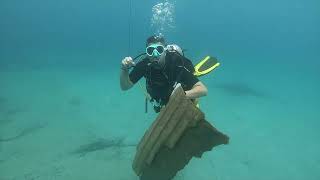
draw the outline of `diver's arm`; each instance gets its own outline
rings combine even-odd
[[[205,96],[207,95],[208,91],[206,87],[202,82],[199,81],[192,87],[193,88],[187,91],[185,91],[186,95],[186,97],[190,98],[191,99],[195,99],[200,97]]]
[[[121,90],[125,91],[126,90],[130,89],[133,85],[133,84],[130,80],[129,76],[129,72],[128,69],[125,69],[121,68],[120,79],[120,84]]]
[[[122,90],[126,90],[130,89],[133,85],[133,84],[130,79],[129,76],[129,68],[135,65],[135,63],[134,63],[132,58],[130,57],[126,57],[122,60],[121,64],[120,81],[120,86]]]

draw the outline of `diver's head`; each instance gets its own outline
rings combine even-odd
[[[154,63],[157,67],[158,64],[160,68],[164,66],[166,46],[165,39],[163,38],[164,37],[159,35],[155,35],[148,38],[146,44],[146,53],[153,64]]]

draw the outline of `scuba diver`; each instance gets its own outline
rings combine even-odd
[[[149,101],[153,103],[155,112],[159,112],[161,108],[167,104],[171,95],[175,89],[181,86],[185,92],[186,97],[194,101],[202,96],[206,96],[208,91],[206,87],[198,78],[195,74],[195,69],[191,61],[185,57],[181,48],[176,45],[167,45],[164,38],[160,36],[155,35],[148,38],[146,42],[146,56],[140,61],[136,63],[132,57],[125,57],[121,62],[120,85],[121,89],[125,91],[131,88],[144,76],[146,80],[146,89],[150,98]],[[129,73],[130,68],[134,68],[130,71]]]
[[[134,58],[126,57],[121,61],[120,88],[125,91],[133,87],[144,76],[146,80],[146,87],[148,100],[146,102],[150,101],[153,103],[155,112],[161,112],[155,121],[146,132],[138,144],[136,155],[134,159],[132,167],[141,180],[168,180],[173,178],[178,171],[182,170],[192,157],[201,157],[203,153],[218,145],[228,143],[229,138],[220,132],[204,119],[204,114],[200,110],[192,106],[192,103],[184,101],[186,98],[191,100],[197,105],[197,99],[207,95],[208,91],[206,87],[198,78],[209,73],[219,66],[217,59],[206,55],[206,57],[194,66],[190,60],[184,56],[182,49],[176,45],[167,45],[163,36],[150,36],[146,42],[146,52]],[[187,108],[177,110],[178,108],[171,111],[162,108],[166,106],[171,96],[177,90],[179,96],[184,91],[186,97],[172,97],[183,100],[171,106],[175,108],[181,105]],[[136,63],[134,60],[139,57],[144,57]],[[168,115],[161,115],[162,111],[164,113],[168,112]],[[177,114],[172,112],[176,110]]]

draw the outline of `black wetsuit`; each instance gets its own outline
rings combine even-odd
[[[188,59],[175,53],[167,53],[165,59],[165,65],[163,69],[160,69],[151,62],[149,58],[145,58],[138,63],[136,65],[130,73],[129,77],[132,83],[136,83],[140,79],[145,76],[147,88],[148,93],[150,94],[152,98],[162,105],[165,105],[168,101],[171,94],[173,90],[173,86],[176,82],[180,83],[185,91],[189,90],[199,81],[197,77],[193,75],[194,69],[192,62]]]

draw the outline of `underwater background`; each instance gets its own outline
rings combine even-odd
[[[53,1],[39,0],[20,1],[16,0],[0,0],[0,180],[62,179],[123,180],[138,180],[131,167],[135,152],[135,147],[156,116],[150,107],[148,113],[144,113],[144,96],[138,85],[126,92],[119,90],[120,61],[127,56],[135,56],[145,50],[145,39],[151,35],[162,33],[169,43],[174,43],[187,50],[185,55],[196,63],[208,54],[217,57],[221,64],[218,69],[199,79],[208,87],[209,95],[200,99],[200,107],[206,115],[206,119],[217,128],[230,137],[230,144],[217,147],[203,155],[201,159],[193,158],[185,168],[176,175],[175,180],[239,180],[301,179],[316,180],[320,179],[320,114],[319,110],[320,104],[320,1],[314,0],[245,0],[241,1],[189,0],[112,1],[104,0],[57,0]]]

